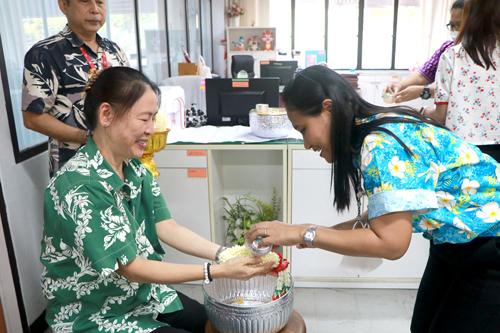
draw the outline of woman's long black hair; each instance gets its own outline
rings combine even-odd
[[[330,140],[332,151],[332,182],[334,189],[334,203],[338,211],[349,208],[351,195],[351,184],[354,189],[361,188],[361,181],[360,170],[354,166],[353,157],[360,153],[361,146],[365,136],[374,131],[382,131],[394,137],[404,148],[408,154],[412,155],[410,149],[392,132],[380,126],[386,123],[411,123],[423,122],[441,126],[433,120],[423,116],[410,107],[405,106],[383,107],[372,104],[363,99],[351,86],[347,81],[334,71],[324,66],[319,65],[309,67],[298,73],[286,86],[283,92],[283,99],[288,112],[297,112],[305,116],[318,116],[322,110],[322,102],[326,99],[332,99],[332,110]],[[354,123],[355,119],[361,119],[380,113],[397,113],[394,117],[383,117],[377,120],[358,125]],[[416,119],[409,119],[397,115],[410,115]]]

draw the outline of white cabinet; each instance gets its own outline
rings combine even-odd
[[[231,77],[231,64],[233,55],[252,55],[254,58],[254,67],[255,77],[260,77],[260,61],[267,60],[275,60],[277,52],[275,47],[276,43],[276,28],[272,27],[227,27],[226,35],[227,45],[227,77]]]
[[[274,190],[281,202],[279,218],[287,222],[287,144],[242,144],[211,145],[168,145],[166,149],[156,154],[155,159],[160,174],[159,183],[172,214],[178,223],[182,224],[206,238],[220,244],[224,244],[226,227],[223,222],[224,206],[223,197],[227,197],[231,203],[235,197],[249,194],[270,203]],[[201,261],[168,248],[167,261],[192,263]]]
[[[371,287],[412,288],[417,287],[424,269],[427,257],[429,243],[420,234],[414,234],[410,248],[403,258],[395,261],[383,260],[382,264],[371,271],[353,269],[340,265],[345,256],[316,249],[291,249],[292,272],[298,286],[335,287]],[[352,199],[350,211],[339,214],[333,206],[333,195],[330,190],[331,168],[317,153],[305,150],[299,145],[291,146],[289,151],[290,157],[290,217],[291,223],[311,223],[326,226],[330,226],[354,218],[357,214],[356,200]]]
[[[276,144],[258,144],[252,145],[246,144],[244,145],[227,145],[215,146],[210,149],[209,175],[210,183],[210,197],[212,212],[211,218],[213,227],[213,238],[216,242],[221,244],[225,242],[225,233],[226,227],[223,222],[224,206],[223,196],[231,202],[238,196],[249,194],[266,202],[270,202],[274,191],[281,203],[279,218],[287,222],[287,183],[286,179],[287,171],[286,166],[287,146]]]
[[[155,159],[160,175],[158,179],[159,184],[173,218],[180,224],[201,235],[206,238],[211,239],[208,183],[207,172],[207,150],[200,150],[182,149],[180,150],[164,150],[155,154]],[[165,258],[168,262],[192,264],[201,264],[203,260],[187,255],[164,244],[164,248],[167,254]]]
[[[159,182],[173,216],[180,223],[203,236],[220,244],[224,243],[226,227],[223,222],[224,206],[223,197],[227,197],[231,202],[236,196],[250,194],[269,202],[275,189],[282,204],[279,218],[286,223],[310,223],[328,226],[353,218],[357,213],[357,207],[354,199],[350,211],[339,214],[333,206],[333,198],[330,192],[330,166],[314,152],[305,150],[301,145],[286,143],[274,144],[172,144],[154,156],[160,172]],[[316,249],[298,250],[294,248],[287,248],[285,254],[291,261],[292,272],[297,286],[316,287],[344,287],[417,288],[428,254],[428,241],[415,233],[409,250],[402,259],[394,261],[384,260],[382,264],[372,271],[360,274],[352,271],[347,271],[340,266],[344,256]],[[200,263],[201,261],[167,248],[167,261],[181,263]]]

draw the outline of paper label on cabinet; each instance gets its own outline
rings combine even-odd
[[[247,79],[233,79],[232,82],[232,87],[235,88],[248,88],[249,86],[249,80]]]
[[[188,169],[187,170],[187,177],[190,178],[206,178],[207,176],[206,168],[190,168]]]
[[[196,150],[190,149],[188,150],[187,151],[187,156],[191,157],[198,156],[207,156],[207,151],[205,150]]]

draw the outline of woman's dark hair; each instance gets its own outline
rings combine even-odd
[[[131,108],[144,94],[147,88],[151,88],[160,100],[160,91],[157,85],[151,81],[143,74],[139,71],[129,67],[111,67],[102,71],[97,77],[94,82],[87,87],[84,105],[84,113],[86,117],[87,125],[90,130],[95,129],[97,118],[97,111],[100,105],[105,102],[110,104],[117,113],[117,117],[121,117],[126,114]]]
[[[492,59],[493,52],[500,41],[500,1],[496,0],[466,0],[464,8],[462,28],[457,38],[457,43],[461,42],[467,53],[477,65],[488,69],[492,67],[496,69]]]
[[[458,9],[463,9],[464,7],[464,0],[458,0],[454,1],[452,5],[451,10]]]
[[[332,99],[332,110],[330,140],[332,151],[332,182],[334,190],[334,203],[338,211],[349,208],[351,195],[351,184],[355,190],[361,188],[360,170],[354,165],[353,156],[360,153],[361,146],[365,136],[374,131],[382,131],[394,137],[403,147],[409,155],[413,155],[409,148],[393,133],[380,125],[387,123],[410,123],[424,122],[440,126],[432,120],[421,115],[412,108],[405,106],[383,107],[372,104],[360,97],[347,81],[334,71],[324,66],[316,65],[307,68],[297,74],[286,86],[283,92],[284,102],[288,112],[297,112],[305,116],[318,116],[322,110],[322,104],[325,99]],[[376,114],[389,112],[397,115],[384,117],[373,121],[355,125],[354,120],[365,118]],[[415,118],[410,119],[402,117],[402,115],[409,115]]]

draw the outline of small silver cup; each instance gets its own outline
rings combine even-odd
[[[262,236],[258,236],[251,244],[247,244],[251,251],[254,256],[262,256],[268,253],[272,250],[272,245],[262,246],[261,245],[263,238]]]

